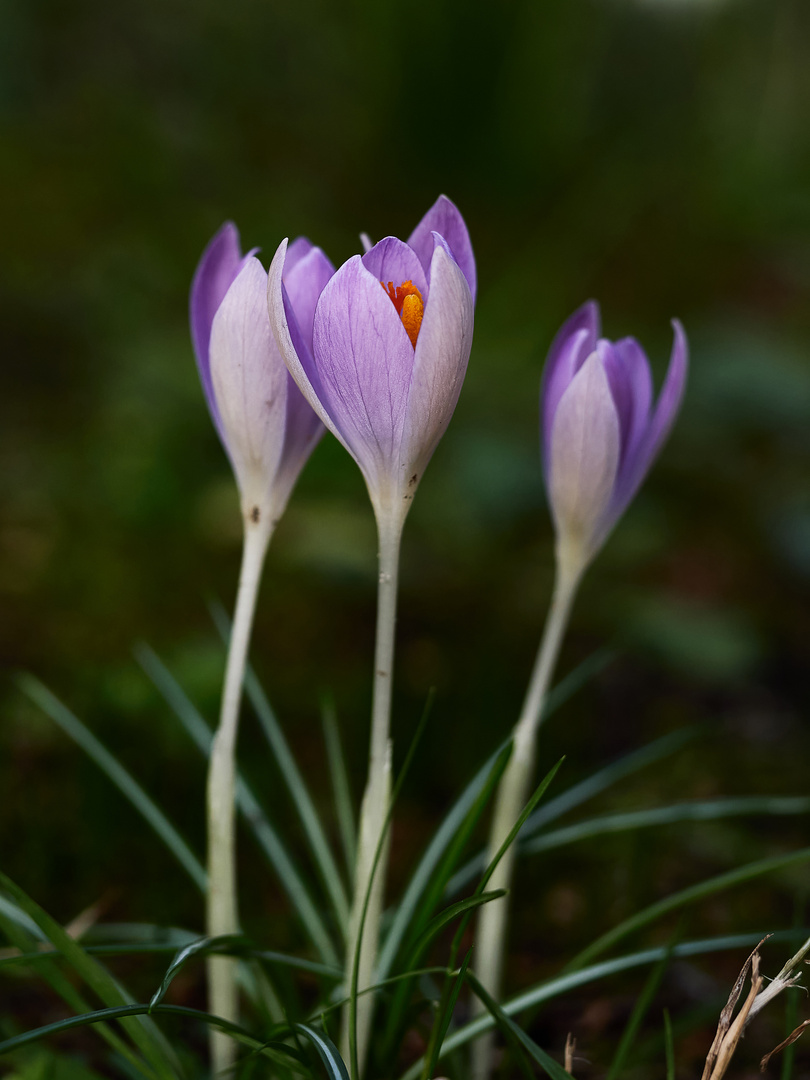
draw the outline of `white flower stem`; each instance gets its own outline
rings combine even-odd
[[[542,639],[520,717],[513,731],[513,750],[497,791],[489,842],[488,861],[494,857],[517,820],[530,794],[535,768],[537,735],[547,694],[583,568],[571,568],[558,559],[554,591]],[[478,978],[496,1000],[500,995],[506,940],[508,909],[508,896],[484,905],[479,916],[473,964]],[[491,1032],[475,1045],[472,1062],[473,1080],[485,1080],[491,1073],[493,1039]],[[505,853],[488,884],[489,889],[510,889],[513,872],[517,840]],[[475,1007],[479,1015],[486,1008],[476,999]]]
[[[402,522],[399,518],[378,513],[379,555],[379,573],[372,712],[368,778],[361,809],[352,909],[347,945],[345,988],[350,988],[363,906],[371,877],[372,866],[389,803],[391,788],[390,720],[392,693],[398,570]],[[371,984],[378,943],[388,852],[386,843],[375,871],[361,940],[357,987],[360,992]],[[371,994],[357,998],[356,1023],[356,1058],[361,1072],[367,1054],[374,1000]],[[343,1013],[341,1042],[344,1059],[351,1059],[351,1026],[350,1009],[347,1005]]]
[[[206,914],[206,932],[209,937],[237,933],[239,928],[235,855],[235,750],[243,681],[257,595],[264,559],[272,529],[270,521],[254,521],[249,514],[245,519],[245,532],[238,593],[229,646],[219,725],[211,745],[207,789],[208,835],[208,884]],[[236,980],[236,960],[226,957],[209,957],[207,963],[209,990],[209,1009],[211,1013],[232,1021],[238,1020],[238,998]],[[237,1045],[231,1037],[215,1029],[210,1029],[212,1073],[215,1077],[233,1067]]]

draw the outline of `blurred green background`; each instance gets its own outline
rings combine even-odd
[[[639,337],[660,379],[670,350],[670,317],[681,317],[692,344],[692,372],[681,419],[648,481],[586,579],[560,666],[561,675],[606,644],[616,658],[547,724],[542,763],[568,754],[559,789],[662,733],[696,724],[703,737],[598,803],[602,810],[652,806],[691,797],[806,792],[810,587],[810,7],[805,0],[437,0],[425,5],[316,0],[145,0],[136,6],[89,0],[4,0],[0,17],[3,389],[0,398],[0,639],[6,673],[0,729],[0,864],[63,921],[100,899],[105,917],[201,926],[201,903],[155,837],[89,761],[14,687],[21,669],[39,676],[121,757],[201,851],[204,765],[130,653],[137,640],[149,641],[213,722],[224,661],[207,604],[233,605],[241,546],[235,487],[203,402],[187,332],[187,291],[201,249],[226,217],[269,258],[282,236],[306,233],[339,264],[358,249],[358,233],[407,235],[441,191],[458,203],[471,231],[480,277],[474,347],[462,398],[405,528],[394,723],[400,760],[430,687],[438,688],[431,723],[398,817],[392,878],[394,895],[440,813],[516,718],[552,584],[552,540],[538,463],[537,396],[544,354],[560,322],[589,296],[601,301],[606,335]],[[325,811],[330,807],[320,723],[321,695],[333,695],[357,792],[363,786],[376,572],[373,520],[356,465],[328,436],[311,459],[271,547],[254,640],[254,661]],[[669,828],[536,857],[520,879],[510,986],[525,986],[612,923],[667,892],[754,858],[807,845],[806,817]],[[799,871],[736,892],[693,915],[688,934],[788,927],[809,875]],[[272,876],[243,837],[246,921],[273,948],[300,942]],[[296,829],[253,718],[247,712],[240,742],[255,782],[282,828]],[[622,1020],[622,1001],[590,1021],[587,994],[566,1005],[598,1065],[598,1040]],[[704,968],[707,1016],[741,965],[736,955]],[[566,1030],[553,1028],[546,1042],[561,1047]]]

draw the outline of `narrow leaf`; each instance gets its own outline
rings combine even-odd
[[[352,876],[356,862],[357,835],[355,814],[350,785],[333,704],[327,701],[322,707],[322,718],[327,756],[334,795],[336,816],[340,832],[346,866]]]
[[[78,943],[72,939],[62,927],[5,874],[0,871],[0,886],[8,892],[19,907],[24,910],[83,979],[108,1007],[127,1006],[131,1004],[117,983],[105,968],[86,953]],[[177,1075],[168,1044],[159,1031],[147,1017],[123,1021],[123,1026],[133,1041],[137,1045],[159,1076],[167,1078]]]
[[[593,959],[611,948],[625,937],[670,912],[767,873],[810,860],[810,848],[805,848],[791,854],[771,857],[744,865],[670,895],[642,910],[605,933],[575,957],[566,967],[565,971],[574,971],[593,961]]]
[[[435,1025],[435,1037],[432,1036],[422,1080],[429,1080],[433,1077],[434,1071],[441,1049],[452,1019],[460,992],[467,976],[470,959],[472,955],[472,948],[467,953],[455,978],[443,1012],[437,1015]]]
[[[29,675],[22,675],[18,681],[20,688],[71,738],[88,754],[146,820],[174,855],[201,891],[205,890],[207,877],[205,869],[182,837],[163,812],[130,774],[77,717],[72,714],[40,681]]]
[[[326,965],[338,965],[338,955],[322,917],[314,903],[304,882],[278,835],[268,820],[253,792],[238,771],[236,783],[236,799],[238,808],[251,828],[260,846],[277,874],[312,943]],[[147,675],[175,713],[201,753],[207,758],[213,736],[210,728],[174,678],[148,645],[142,644],[135,648],[136,657]]]
[[[716,820],[752,814],[761,815],[792,815],[810,812],[810,797],[756,797],[709,800],[602,816],[549,832],[545,832],[521,844],[521,850],[527,854],[538,853],[597,836],[688,821]]]
[[[244,684],[246,693],[258,717],[264,734],[274,754],[282,778],[287,787],[301,822],[322,881],[332,904],[337,925],[346,933],[349,921],[349,900],[318,814],[298,765],[261,685],[250,664],[245,669]],[[213,605],[211,611],[221,636],[227,644],[230,634],[230,621],[220,605]]]
[[[349,1080],[349,1075],[345,1064],[333,1042],[324,1034],[307,1024],[297,1023],[292,1025],[292,1029],[304,1035],[312,1043],[319,1055],[331,1080]]]

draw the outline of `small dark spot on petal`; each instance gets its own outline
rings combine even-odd
[[[414,485],[417,483],[418,475],[417,473],[414,473],[410,479],[409,482],[409,487]]]
[[[260,509],[258,506],[254,506],[249,514],[251,522],[256,523],[260,522]]]

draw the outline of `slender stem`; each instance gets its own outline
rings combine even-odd
[[[229,646],[219,725],[211,746],[207,790],[208,832],[208,883],[206,921],[207,934],[211,937],[239,932],[235,857],[235,750],[243,680],[256,600],[264,559],[272,529],[271,523],[253,522],[249,516],[245,520],[244,544],[237,599]],[[236,981],[236,960],[226,957],[210,957],[207,962],[210,1012],[232,1022],[238,1021],[238,1001]],[[210,1037],[212,1072],[215,1076],[233,1067],[237,1045],[230,1036],[221,1031],[212,1030]]]
[[[368,777],[361,809],[353,900],[346,956],[346,986],[351,986],[353,965],[357,949],[359,925],[367,891],[371,888],[360,948],[357,984],[360,992],[371,984],[377,949],[388,853],[386,844],[371,883],[372,866],[389,803],[391,785],[390,720],[392,693],[398,570],[402,520],[391,515],[378,514],[379,554],[379,571],[372,712]],[[342,1025],[342,1048],[345,1058],[354,1057],[358,1068],[352,1072],[362,1071],[367,1051],[374,1002],[371,994],[357,1000],[355,1033],[351,1031],[350,1009],[344,1009]],[[355,1054],[350,1053],[353,1042]]]
[[[583,568],[572,569],[558,558],[554,591],[541,642],[520,717],[514,729],[512,754],[498,787],[489,841],[488,862],[494,857],[518,818],[529,793],[535,766],[537,734],[542,718],[543,708]],[[508,896],[485,905],[479,916],[476,944],[475,966],[478,979],[496,1000],[500,995],[506,941]],[[472,1063],[473,1080],[486,1080],[491,1070],[493,1037],[490,1033],[476,1045]],[[494,889],[510,889],[516,851],[516,840],[504,855],[491,878],[488,887]],[[475,1011],[482,1012],[485,1007],[476,998]]]

